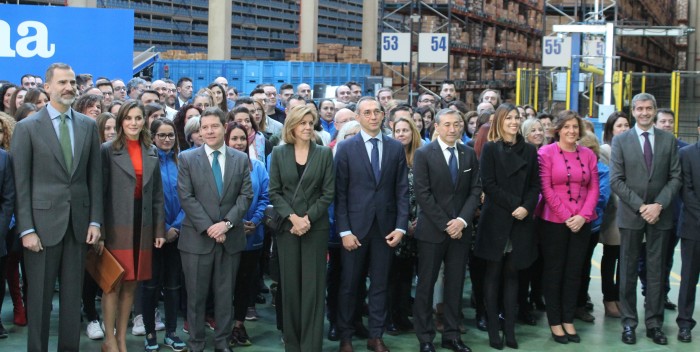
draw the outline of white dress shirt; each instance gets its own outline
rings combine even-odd
[[[218,159],[221,170],[222,182],[224,178],[225,168],[225,164],[226,160],[225,156],[226,150],[226,146],[227,145],[223,144],[220,148],[216,149],[220,152]],[[215,150],[206,144],[204,144],[204,148],[209,162],[210,166],[211,167],[213,163],[213,153]]]
[[[645,131],[639,128],[637,124],[635,124],[634,129],[636,134],[637,134],[640,144],[642,152],[643,154],[644,150],[645,139],[642,135],[643,132],[648,132],[648,138],[651,145],[652,151],[653,154],[654,150],[654,146],[655,136],[654,132],[655,128],[653,126],[647,131]]]

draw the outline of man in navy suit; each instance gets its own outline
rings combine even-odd
[[[363,129],[354,137],[337,145],[336,162],[336,229],[340,234],[344,249],[341,253],[342,268],[339,301],[344,303],[339,310],[337,323],[341,338],[340,352],[353,352],[351,340],[354,333],[353,315],[355,311],[356,297],[365,261],[369,260],[368,266],[371,283],[368,293],[369,309],[369,337],[367,349],[377,352],[389,352],[382,339],[386,314],[387,286],[389,270],[394,248],[402,239],[408,224],[408,185],[406,157],[401,143],[381,134],[381,127],[384,114],[376,98],[366,97],[357,102],[356,117]]]

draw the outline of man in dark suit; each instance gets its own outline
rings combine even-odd
[[[369,337],[367,348],[374,352],[389,352],[382,339],[386,314],[387,287],[388,275],[394,248],[405,234],[408,223],[408,183],[405,151],[401,143],[381,134],[383,111],[378,101],[370,96],[359,100],[356,109],[357,118],[362,128],[357,136],[338,144],[335,161],[336,173],[336,229],[340,234],[344,249],[341,253],[341,284],[339,296],[340,306],[337,325],[340,332],[340,352],[353,352],[351,338],[355,332],[353,321],[357,295],[365,261],[369,258],[369,272],[371,283],[368,293],[369,315]]]
[[[441,265],[444,261],[444,328],[442,336],[442,347],[461,352],[472,351],[461,341],[459,326],[461,300],[472,229],[469,225],[478,206],[481,192],[477,159],[473,149],[459,143],[461,119],[458,112],[448,109],[443,109],[436,114],[434,124],[439,137],[431,143],[417,150],[414,159],[414,188],[419,209],[418,220],[415,236],[418,244],[418,256],[420,260],[414,307],[414,324],[419,342],[421,352],[434,352],[433,340],[436,334],[433,319],[433,289],[439,273]]]
[[[683,205],[679,221],[679,236],[681,240],[681,257],[682,261],[680,290],[678,301],[678,316],[676,320],[679,330],[677,337],[680,342],[691,342],[692,338],[691,331],[697,322],[692,318],[694,312],[696,293],[696,287],[700,273],[700,233],[698,229],[700,225],[700,141],[698,143],[684,147],[679,151],[679,155],[682,171],[683,186],[680,193],[683,201]],[[698,123],[698,131],[700,134],[700,117]]]
[[[642,242],[646,239],[647,281],[645,312],[646,335],[658,344],[667,344],[667,339],[662,330],[664,307],[664,296],[663,292],[665,256],[668,244],[668,233],[673,225],[672,199],[681,186],[681,171],[675,137],[669,133],[654,127],[654,119],[656,111],[656,102],[654,97],[647,93],[640,93],[632,99],[632,113],[636,120],[636,125],[631,129],[613,138],[611,158],[611,187],[620,200],[617,215],[617,221],[620,228],[621,240],[620,267],[621,267],[620,296],[623,329],[622,341],[627,344],[637,343],[635,330],[638,323],[636,304],[637,261],[642,247]]]
[[[90,118],[70,109],[76,95],[76,76],[70,65],[55,63],[47,68],[45,89],[50,96],[50,103],[40,111],[17,124],[14,132],[12,153],[17,197],[16,217],[18,231],[23,245],[28,285],[28,351],[47,351],[52,297],[57,277],[61,277],[59,313],[60,318],[58,344],[58,351],[79,351],[80,332],[80,311],[85,255],[87,248],[86,244],[96,244],[100,237],[100,226],[103,218],[101,161],[99,140],[96,123]]]
[[[247,244],[242,220],[252,201],[253,196],[248,156],[224,145],[225,115],[218,107],[211,107],[202,112],[200,131],[205,143],[202,147],[180,153],[178,167],[178,194],[185,214],[178,245],[181,255],[187,293],[187,320],[190,330],[189,351],[203,351],[205,346],[205,310],[207,295],[211,285],[214,295],[215,319],[215,351],[229,351],[229,337],[232,327],[234,285],[240,259],[240,254]]]

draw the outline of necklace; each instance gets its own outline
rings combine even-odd
[[[569,201],[578,204],[581,199],[581,194],[580,189],[576,199],[573,198],[571,186],[571,166],[569,165],[569,161],[564,153],[562,148],[558,144],[559,152],[563,159],[567,170],[567,180],[566,184],[568,188]],[[585,170],[585,166],[581,160],[578,147],[577,146],[575,150],[576,154],[576,160],[580,163],[581,177],[581,185],[585,185],[585,176],[586,172]]]

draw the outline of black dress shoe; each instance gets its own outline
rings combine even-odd
[[[622,342],[626,344],[636,344],[636,334],[634,329],[629,326],[625,326],[623,329],[622,336]]]
[[[665,298],[664,304],[664,308],[667,310],[675,310],[677,307],[677,305],[670,301],[667,295]]]
[[[487,320],[485,316],[477,316],[476,323],[477,330],[486,331],[488,330],[488,324]]]
[[[397,326],[392,322],[391,322],[385,326],[385,332],[390,335],[392,336],[396,336],[400,334],[400,332]]]
[[[532,313],[524,309],[518,312],[518,317],[517,315],[518,321],[519,321],[524,324],[534,326],[538,323],[536,319]]]
[[[328,340],[333,341],[338,341],[339,338],[336,326],[334,324],[330,324],[327,336]]]
[[[369,338],[369,333],[368,329],[364,326],[362,322],[356,322],[354,325],[355,332],[354,335],[355,336],[359,338],[365,339]]]
[[[692,341],[692,337],[691,330],[690,328],[680,328],[678,334],[677,338],[679,342],[689,343]]]
[[[654,343],[661,345],[665,345],[668,343],[667,338],[663,332],[660,328],[652,328],[647,330],[646,335],[647,337],[652,339]]]
[[[422,352],[436,352],[434,345],[430,342],[425,342],[427,343],[420,343],[420,347],[419,351]]]
[[[448,341],[443,340],[441,344],[442,348],[450,349],[450,350],[458,352],[471,352],[471,349],[463,343],[461,339],[457,338],[457,339],[448,340]]]

